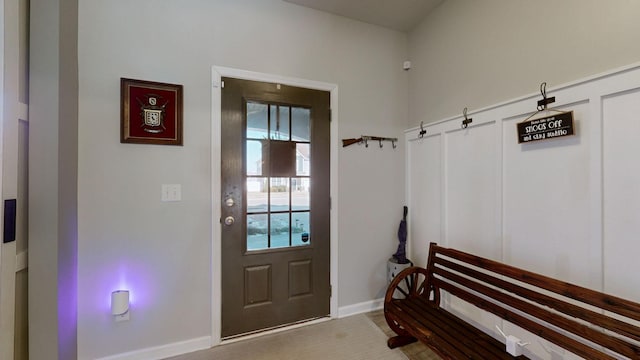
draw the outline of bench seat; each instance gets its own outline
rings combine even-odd
[[[476,359],[480,360],[495,359],[528,359],[524,356],[514,357],[505,352],[505,345],[487,334],[447,311],[420,296],[416,296],[403,300],[397,300],[390,303],[386,310],[398,320],[403,327],[408,328],[421,329],[415,333],[415,339],[431,345],[444,358],[451,357],[458,359]],[[395,337],[389,339],[388,346],[394,348],[394,342]],[[410,339],[405,339],[410,342]]]

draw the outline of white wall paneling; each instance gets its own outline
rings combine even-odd
[[[412,239],[420,239],[429,242],[439,242],[441,238],[441,200],[442,186],[441,145],[442,137],[439,133],[409,142],[407,149],[407,192],[412,195],[407,197],[407,203],[409,207],[408,223],[410,224],[408,238],[408,252],[412,254],[411,259],[416,266],[425,266],[428,255],[428,248],[420,241],[416,247]]]
[[[446,133],[445,155],[443,159],[445,166],[445,223],[446,245],[482,255],[491,258],[500,258],[500,246],[496,226],[496,185],[497,179],[495,142],[496,144],[495,122],[487,122],[474,126],[470,126],[466,129],[459,128]],[[484,209],[480,213],[477,209]]]
[[[542,141],[520,145],[516,136],[516,124],[524,120],[528,114],[503,120],[504,160],[503,175],[504,233],[504,260],[550,276],[556,276],[568,281],[591,287],[598,286],[600,282],[590,283],[587,269],[594,264],[584,260],[588,258],[589,220],[589,140],[588,136],[589,124],[588,102],[568,105],[561,110],[574,110],[576,135],[548,141]],[[530,255],[544,250],[547,255],[543,257],[534,257]]]
[[[603,223],[604,235],[603,249],[604,273],[604,283],[606,291],[625,298],[640,299],[640,278],[638,274],[637,256],[640,252],[640,243],[637,238],[640,230],[640,162],[638,158],[640,147],[638,135],[640,131],[640,89],[636,89],[604,97],[602,101],[603,151],[604,219]]]
[[[518,144],[516,125],[535,112],[539,94],[529,95],[469,113],[474,123],[466,129],[460,128],[462,118],[458,116],[430,124],[426,128],[428,137],[417,139],[418,129],[407,130],[407,196],[415,213],[409,224],[411,256],[421,258],[416,262],[423,266],[428,243],[432,241],[501,261],[566,281],[640,302],[640,265],[637,261],[640,246],[636,239],[640,229],[640,143],[637,135],[640,131],[640,65],[634,65],[548,90],[548,96],[555,96],[554,109],[574,112],[574,136],[523,144]],[[522,330],[470,306],[451,302],[450,307],[496,336],[494,325],[504,326],[505,331],[532,343],[527,351],[542,359],[575,357]],[[553,113],[548,111],[536,115],[540,117]],[[434,193],[439,187],[441,195]]]

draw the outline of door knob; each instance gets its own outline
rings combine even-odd
[[[227,217],[226,217],[224,221],[225,225],[229,226],[233,224],[235,221],[234,217],[233,216],[229,216]]]

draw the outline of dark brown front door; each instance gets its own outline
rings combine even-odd
[[[222,170],[222,334],[223,338],[329,315],[330,309],[330,156],[330,96],[329,92],[269,83],[223,78],[222,101],[222,140],[221,144]]]

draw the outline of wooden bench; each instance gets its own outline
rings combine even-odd
[[[440,306],[441,299],[445,296],[441,291],[491,313],[573,353],[588,360],[603,359],[640,359],[640,328],[633,323],[640,320],[640,304],[551,278],[501,263],[431,243],[427,268],[413,267],[404,270],[393,279],[386,293],[384,304],[384,315],[389,326],[398,336],[388,339],[388,347],[393,348],[420,340],[445,359],[529,359],[524,355],[514,357],[507,353],[504,342],[498,340]],[[532,337],[523,341],[536,341]]]

